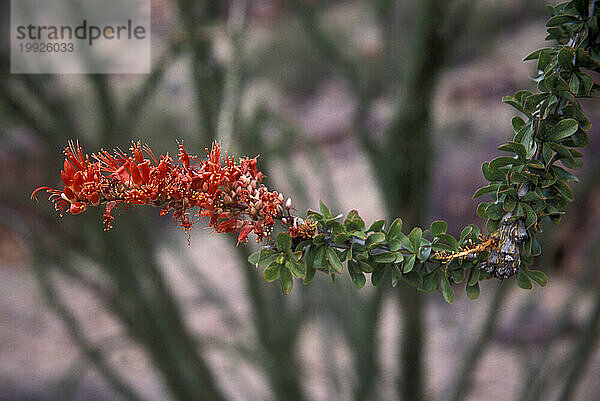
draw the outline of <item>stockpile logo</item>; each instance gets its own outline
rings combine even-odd
[[[11,73],[148,73],[150,69],[150,0],[11,0]]]

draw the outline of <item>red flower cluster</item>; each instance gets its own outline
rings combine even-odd
[[[106,205],[103,220],[106,230],[110,229],[114,220],[111,212],[119,205],[149,205],[161,208],[160,214],[165,215],[173,211],[174,218],[185,230],[189,230],[200,217],[208,217],[210,226],[218,232],[238,232],[238,243],[245,241],[251,232],[255,232],[258,241],[271,233],[275,220],[284,218],[284,199],[281,193],[269,191],[261,182],[263,175],[257,168],[257,158],[241,158],[237,164],[232,156],[221,157],[221,149],[218,143],[213,144],[204,161],[188,154],[179,142],[178,164],[167,154],[156,157],[148,145],[143,145],[139,142],[132,143],[129,155],[119,149],[111,153],[103,150],[90,156],[84,153],[79,145],[70,141],[64,152],[65,156],[64,167],[61,173],[64,186],[62,190],[45,187],[37,188],[32,195],[33,199],[38,191],[45,190],[61,215],[67,212],[75,215],[86,211],[89,206]],[[190,210],[197,207],[198,211],[191,214]],[[288,202],[286,209],[288,216],[290,207]]]

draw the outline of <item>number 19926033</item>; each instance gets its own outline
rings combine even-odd
[[[19,48],[22,53],[70,53],[74,51],[74,43],[45,43],[27,42],[25,43],[20,43]]]

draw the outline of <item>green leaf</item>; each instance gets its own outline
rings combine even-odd
[[[403,273],[408,273],[412,271],[415,265],[416,257],[416,256],[417,255],[413,254],[406,259],[405,260],[403,268]]]
[[[499,226],[499,220],[488,219],[488,220],[486,223],[486,227],[488,231],[489,232],[496,232]]]
[[[545,142],[547,143],[543,143],[542,152],[542,157],[546,166],[549,166],[553,160],[554,153],[549,143]]]
[[[402,244],[400,240],[396,238],[393,238],[388,241],[388,249],[389,247],[390,251],[395,251],[393,252],[400,250],[402,246]]]
[[[322,216],[326,219],[332,218],[333,216],[330,210],[324,203],[321,199],[319,202],[320,213],[321,211]]]
[[[521,198],[521,201],[526,202],[534,202],[539,200],[543,200],[545,198],[543,198],[535,191],[530,191]]]
[[[344,216],[342,215],[344,214],[339,214],[339,215],[329,218],[325,219],[324,223],[326,226],[331,228],[333,232],[339,231],[343,228],[342,224],[335,220],[337,220]]]
[[[523,205],[521,202],[519,202],[513,214],[516,217],[525,217],[526,215]]]
[[[572,160],[572,161],[568,159],[564,158],[562,158],[561,161],[564,166],[571,169],[578,169],[582,167],[583,163],[581,159],[579,158]]]
[[[524,145],[520,143],[511,141],[511,142],[506,143],[498,147],[498,150],[515,153],[519,156],[517,157],[524,159],[526,156],[527,151]]]
[[[365,246],[370,249],[377,245],[385,240],[385,234],[378,232],[377,232],[368,236],[365,243]]]
[[[363,231],[353,231],[348,233],[350,234],[350,235],[360,239],[365,240],[367,236],[365,232]]]
[[[558,181],[554,184],[554,188],[563,196],[567,199],[571,201],[575,200],[574,199],[574,195],[571,189],[565,182],[561,180],[556,180]]]
[[[546,22],[546,26],[549,27],[553,27],[568,23],[571,23],[580,22],[580,19],[574,16],[563,14],[561,15],[557,15],[552,17]]]
[[[402,233],[401,232],[398,236],[398,238],[401,242],[402,248],[410,251],[412,246],[408,236]]]
[[[545,167],[541,161],[537,160],[532,160],[527,163],[527,167],[534,170],[538,170],[541,171],[545,169]]]
[[[517,273],[517,275],[516,280],[519,287],[525,289],[531,289],[532,285],[531,281],[527,275],[523,272],[523,269],[519,269]]]
[[[437,235],[446,233],[447,232],[447,228],[448,226],[446,222],[441,220],[438,220],[431,223],[430,228],[431,233],[433,236],[437,236]]]
[[[276,255],[274,255],[276,259],[275,258],[276,263],[284,265],[286,259],[286,255],[284,253],[280,253]]]
[[[342,244],[348,241],[350,237],[351,236],[345,233],[338,233],[334,238],[334,243],[338,244]]]
[[[565,158],[570,161],[574,161],[574,158],[568,148],[560,144],[556,143],[549,143],[550,147],[560,155],[562,161],[562,158]]]
[[[452,247],[453,250],[458,250],[458,242],[452,235],[448,234],[439,234],[438,236],[441,240],[445,242]]]
[[[546,276],[542,271],[534,270],[527,270],[526,273],[529,277],[539,285],[543,287],[547,285],[548,280]]]
[[[550,93],[536,93],[538,94],[528,95],[524,103],[524,111],[527,113],[531,113],[539,107],[540,103],[541,103],[552,95],[548,94]],[[542,58],[538,59],[542,61]]]
[[[524,209],[526,213],[525,225],[528,228],[532,226],[537,223],[537,215],[533,209],[530,205],[526,203],[522,203]]]
[[[589,53],[583,49],[579,48],[577,51],[577,65],[582,67],[588,69],[596,71],[600,66],[600,61],[595,58]]]
[[[260,252],[259,250],[259,252],[255,252],[249,255],[247,260],[248,260],[249,263],[256,267],[258,263]]]
[[[317,248],[316,248],[314,260],[314,268],[317,269],[328,269],[329,265],[327,261],[326,251],[327,247],[326,246],[322,246]]]
[[[314,276],[315,278],[316,270],[314,266],[314,261],[316,253],[316,249],[315,251],[312,246],[306,251],[306,258],[307,272],[303,282],[304,285],[307,285],[313,280]]]
[[[334,249],[327,247],[326,250],[326,255],[329,262],[334,269],[338,274],[341,274],[343,270],[343,266],[342,263]]]
[[[501,156],[492,160],[489,164],[489,168],[493,170],[504,166],[511,165],[516,165],[521,164],[518,160],[512,157],[506,156]]]
[[[489,204],[486,210],[487,216],[492,219],[496,220],[500,219],[504,215],[504,211],[499,203],[493,203]]]
[[[271,264],[279,255],[279,254],[276,250],[267,248],[263,248],[260,252],[259,259],[257,265],[258,268],[262,268],[267,266]]]
[[[423,291],[428,292],[435,292],[439,290],[440,282],[440,271],[439,268],[437,268],[423,277]]]
[[[268,282],[272,282],[278,279],[280,275],[280,273],[281,265],[277,263],[272,263],[272,264],[268,266],[265,270],[263,274],[264,279]]]
[[[391,281],[392,287],[396,287],[396,286],[401,279],[402,281],[402,274],[399,268],[396,264],[392,264],[391,267]]]
[[[516,109],[521,112],[523,112],[523,110],[522,103],[513,97],[511,96],[506,96],[502,98],[502,100],[503,102],[512,106]]]
[[[481,271],[480,269],[476,267],[472,267],[469,276],[468,283],[467,281],[467,286],[473,286],[477,283],[478,283],[480,277]]]
[[[574,66],[574,54],[572,50],[567,47],[562,47],[557,56],[558,63],[560,67],[568,71],[572,70]]]
[[[344,223],[345,226],[348,231],[360,231],[364,229],[365,228],[365,224],[364,222],[356,210],[351,210],[353,211],[350,211]]]
[[[533,140],[531,124],[528,124],[520,131],[518,140],[515,136],[515,140],[517,140],[524,145],[527,151],[526,156],[527,159],[531,159],[537,148]]]
[[[478,189],[477,189],[473,196],[474,199],[479,197],[485,194],[495,192],[497,191],[500,185],[496,183],[494,183]]]
[[[589,96],[594,84],[593,80],[589,74],[580,72],[580,81],[582,96]],[[579,110],[575,106],[571,105],[563,108],[565,115],[572,116],[576,114],[584,114]],[[582,124],[582,128],[588,129],[591,127],[587,127]],[[576,60],[579,61],[579,54]],[[580,124],[583,122],[579,119]]]
[[[411,232],[408,237],[412,246],[412,250],[415,254],[419,251],[422,235],[422,231],[420,227],[415,227]]]
[[[476,210],[478,217],[483,218],[487,218],[486,209],[490,203],[484,202],[482,203],[481,203],[477,206],[477,210]]]
[[[322,245],[326,243],[325,237],[327,236],[323,233],[320,233],[314,237],[312,241],[314,245]]]
[[[305,260],[309,269],[314,266],[315,257],[317,252],[317,247],[311,244],[305,248],[303,253],[304,255]]]
[[[411,271],[410,273],[406,274],[403,275],[403,280],[408,284],[414,287],[418,288],[422,288],[423,284],[423,279],[422,275],[415,271]]]
[[[357,262],[350,260],[348,263],[348,270],[353,284],[355,288],[359,289],[363,288],[366,282],[366,279],[363,273],[361,272]]]
[[[361,271],[365,273],[372,273],[374,268],[373,265],[367,263],[359,260],[358,265],[359,266]]]
[[[517,203],[516,199],[515,199],[511,197],[507,197],[505,201],[503,202],[502,206],[504,211],[508,212],[512,212],[516,206]]]
[[[356,289],[362,289],[366,283],[366,279],[365,275],[361,272],[356,272],[351,274],[351,279],[353,284]]]
[[[391,224],[388,230],[388,233],[387,238],[389,239],[393,239],[398,237],[399,233],[401,233],[402,225],[402,219],[398,218],[396,218]]]
[[[450,252],[455,250],[449,245],[442,243],[438,242],[434,242],[433,244],[432,242],[432,250],[437,251],[446,251]]]
[[[553,126],[552,127],[547,134],[548,140],[557,142],[570,136],[577,132],[578,128],[578,122],[574,119],[568,118],[560,121]]]
[[[373,271],[371,275],[371,281],[373,286],[377,287],[381,281],[385,273],[385,266],[387,265],[381,264],[375,264]]]
[[[301,262],[297,262],[287,261],[285,265],[290,271],[294,276],[300,279],[304,279],[306,277],[307,271],[307,267],[305,263]]]
[[[440,283],[443,296],[447,303],[452,304],[455,296],[454,291],[448,279],[445,275],[446,274],[442,274]]]
[[[291,248],[292,242],[290,234],[284,232],[277,234],[276,241],[277,249],[282,252],[291,252]]]
[[[539,53],[537,67],[539,71],[544,71],[549,64],[550,64],[552,60],[552,55],[551,57],[550,51],[543,50]],[[544,91],[546,90],[543,90],[540,86],[540,90]],[[542,82],[541,80],[540,83]]]
[[[575,74],[573,74],[570,79],[569,82],[569,87],[571,92],[576,96],[578,95],[580,85],[580,81],[577,75]]]
[[[479,283],[477,283],[473,286],[467,286],[466,289],[466,293],[469,298],[473,300],[477,299],[478,298],[480,294],[480,290]]]
[[[464,280],[465,276],[465,270],[459,268],[458,270],[454,270],[450,272],[452,272],[452,276],[451,276],[454,283],[459,284]]]
[[[510,178],[511,184],[516,183],[523,183],[530,182],[534,184],[536,187],[539,181],[538,177],[539,178],[536,174],[526,170],[525,169],[522,173],[516,172],[518,171],[514,171],[510,174]]]
[[[293,278],[289,270],[285,268],[281,268],[283,269],[280,269],[280,280],[281,286],[283,293],[287,295],[288,294],[292,291],[293,285]]]
[[[523,127],[526,123],[525,122],[521,117],[517,116],[516,116],[512,118],[511,123],[512,126],[515,133],[518,133]]]
[[[488,162],[486,162],[482,164],[482,171],[484,176],[487,180],[491,182],[494,181],[503,181],[505,178],[505,174],[496,168],[492,170]]]
[[[382,230],[385,225],[385,220],[378,220],[371,225],[367,231],[372,232],[378,232],[382,231]]]
[[[524,61],[537,60],[540,54],[540,52],[544,49],[538,49],[526,56],[523,60]]]
[[[396,256],[395,252],[383,252],[385,253],[378,254],[374,256],[374,260],[378,263],[391,263],[396,261]]]
[[[515,189],[516,188],[514,188],[510,186],[504,186],[499,190],[498,195],[499,196],[504,195],[513,197],[514,199],[518,198],[518,195]]]
[[[556,176],[559,179],[565,182],[579,182],[579,179],[574,175],[569,172],[558,166],[553,165],[552,168],[551,166],[553,172]]]
[[[463,229],[461,232],[459,242],[458,241],[459,246],[463,246],[470,237],[473,232],[473,226],[469,225],[464,228]]]

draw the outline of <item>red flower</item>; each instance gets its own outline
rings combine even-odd
[[[172,211],[174,219],[186,230],[190,229],[196,221],[203,217],[208,217],[209,225],[219,232],[238,232],[238,243],[246,241],[249,234],[254,231],[258,241],[271,232],[274,222],[284,216],[283,195],[276,192],[271,192],[261,183],[263,175],[257,168],[257,158],[242,158],[237,164],[234,158],[226,154],[222,158],[220,144],[214,143],[204,159],[188,154],[182,143],[178,143],[178,164],[167,154],[156,157],[148,145],[143,145],[139,142],[133,142],[128,154],[118,149],[110,153],[104,150],[90,156],[84,153],[79,144],[70,141],[64,151],[65,159],[61,173],[64,189],[44,187],[37,188],[32,194],[33,199],[38,191],[45,190],[61,216],[67,211],[74,215],[84,212],[91,206],[106,205],[103,220],[106,230],[110,229],[114,220],[111,212],[121,204],[148,205],[162,208],[159,213],[164,216]]]

